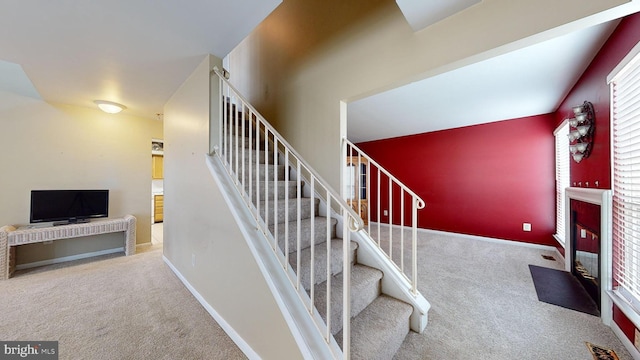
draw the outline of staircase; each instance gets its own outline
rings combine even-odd
[[[254,215],[258,225],[296,290],[300,292],[300,298],[312,318],[322,319],[315,324],[328,345],[338,345],[344,352],[335,357],[359,359],[391,359],[400,347],[411,328],[411,317],[414,312],[414,306],[382,292],[383,270],[358,262],[359,243],[350,239],[350,234],[359,218],[331,189],[323,185],[324,181],[308,167],[272,128],[258,120],[256,113],[243,104],[235,105],[225,96],[220,125],[221,146],[215,153],[221,157],[233,182]],[[350,319],[344,321],[344,314],[350,314]]]

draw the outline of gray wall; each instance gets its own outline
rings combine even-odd
[[[132,213],[137,219],[137,244],[150,243],[151,209],[151,138],[162,138],[162,121],[130,115],[125,112],[118,114],[107,114],[97,109],[65,105],[52,105],[39,99],[0,91],[0,162],[2,169],[0,180],[0,225],[24,225],[29,223],[30,191],[34,189],[110,189],[110,217],[117,218]],[[121,233],[57,241],[49,245],[39,244],[17,247],[17,265],[116,248],[124,246],[124,237]]]
[[[264,359],[301,358],[300,352],[282,315],[235,221],[206,165],[205,158],[209,148],[210,69],[217,64],[221,67],[221,60],[208,55],[199,66],[165,105],[164,114],[164,164],[165,168],[164,193],[164,256],[215,311],[233,330],[230,334],[234,341],[248,344],[250,349],[243,348],[245,352],[253,352]]]
[[[318,1],[291,0],[284,2],[273,12],[240,44],[228,56],[231,82],[257,107],[296,150],[336,189],[340,189],[341,153],[341,138],[346,135],[346,115],[341,112],[341,102],[349,102],[498,55],[616,17],[615,12],[597,13],[628,2],[624,0],[585,1],[579,0],[553,0],[523,1],[501,0],[484,1],[418,32],[413,31],[394,1],[354,0],[350,1],[334,0]],[[349,20],[349,27],[343,24],[344,19]]]

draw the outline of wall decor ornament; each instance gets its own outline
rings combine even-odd
[[[573,110],[572,118],[567,119],[569,126],[569,133],[568,135],[570,143],[569,148],[573,160],[579,163],[590,155],[593,145],[593,135],[595,128],[595,115],[592,103],[586,101],[581,105],[575,106],[571,109]]]

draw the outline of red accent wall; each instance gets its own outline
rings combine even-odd
[[[613,320],[632,343],[634,342],[635,332],[635,328],[634,324],[630,321],[622,311],[614,305],[613,310]]]
[[[640,12],[623,19],[562,103],[556,113],[556,123],[558,124],[570,114],[572,106],[582,104],[585,100],[593,103],[595,112],[596,122],[594,137],[594,146],[590,157],[583,160],[579,163],[571,162],[571,186],[578,186],[595,188],[595,181],[599,182],[599,188],[611,189],[610,108],[610,90],[606,80],[607,76],[640,40]],[[634,337],[634,324],[614,305],[614,320],[632,342]],[[590,211],[577,209],[577,216],[590,216]]]
[[[596,129],[594,133],[594,145],[590,157],[578,163],[571,161],[571,186],[611,189],[610,108],[610,90],[606,80],[609,74],[640,39],[640,13],[624,18],[604,45],[555,113],[557,125],[572,114],[572,106],[582,104],[585,100],[594,103]],[[577,209],[578,216],[592,216],[592,215]]]
[[[582,187],[596,188],[595,181],[599,182],[599,188],[611,189],[610,132],[610,91],[606,79],[609,74],[640,39],[640,14],[634,14],[623,19],[619,25],[601,49],[587,69],[561,104],[556,113],[556,120],[558,125],[572,113],[571,108],[576,105],[580,105],[585,101],[590,101],[594,105],[596,124],[594,135],[594,145],[590,156],[579,163],[571,162],[571,184],[577,186],[580,182]]]
[[[418,226],[422,228],[548,245],[555,244],[552,236],[555,225],[554,137],[555,117],[550,114],[395,138],[356,144],[424,199],[427,205],[418,215]],[[377,199],[372,187],[371,209],[373,214],[377,214]],[[524,232],[522,228],[524,221],[532,224],[532,232]],[[383,194],[381,198],[381,209],[387,209],[387,196]],[[381,216],[381,221],[387,222],[389,218]]]
[[[610,132],[610,95],[606,77],[640,39],[640,12],[624,18],[554,114],[504,121],[488,124],[357,144],[364,150],[425,199],[427,207],[419,212],[419,227],[468,234],[542,244],[559,245],[553,240],[555,208],[553,129],[572,113],[571,108],[586,101],[593,102],[596,118],[593,149],[590,157],[579,163],[571,162],[571,182],[573,186],[611,189]],[[614,304],[614,320],[633,342],[634,326]],[[532,222],[532,232],[522,232],[522,222]],[[383,194],[380,207],[386,206]]]

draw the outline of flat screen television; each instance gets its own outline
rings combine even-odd
[[[31,190],[30,223],[51,222],[71,223],[82,222],[87,222],[91,218],[97,218],[108,217],[109,190]],[[55,226],[60,223],[54,223]]]

